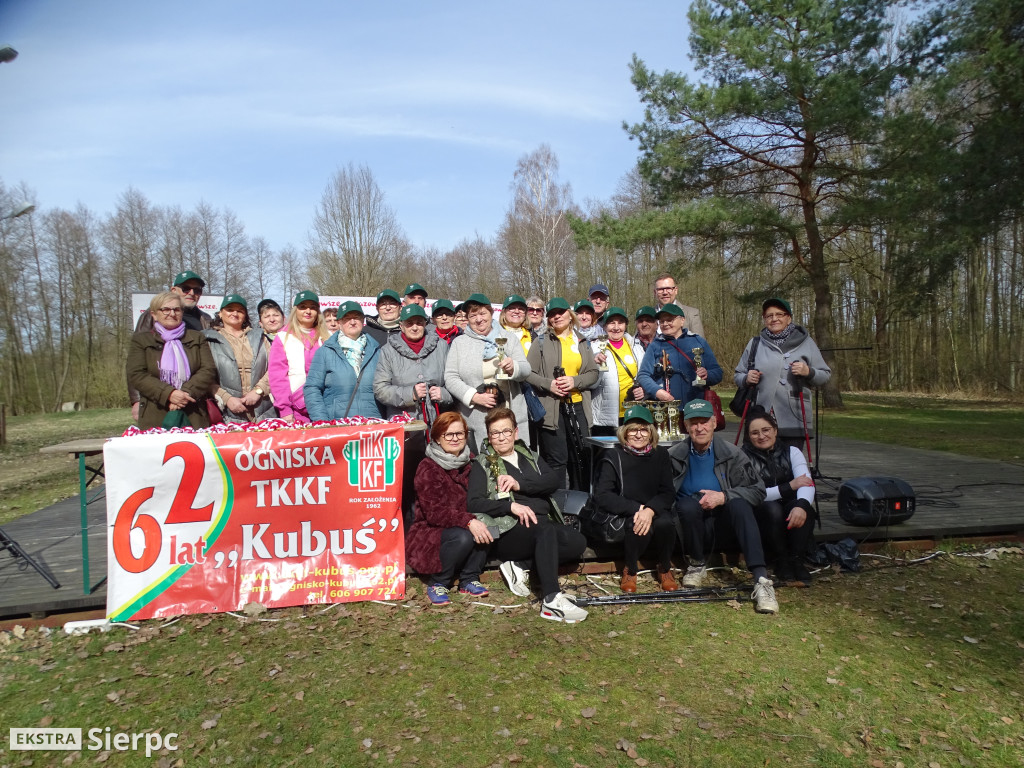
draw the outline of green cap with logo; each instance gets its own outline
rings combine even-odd
[[[654,307],[648,305],[644,305],[637,310],[635,314],[635,319],[638,319],[642,317],[650,317],[656,319],[657,313]]]
[[[379,305],[383,298],[390,299],[397,303],[401,303],[400,298],[397,292],[391,289],[384,289],[376,296],[376,303]]]
[[[705,418],[714,417],[713,407],[709,401],[702,399],[696,399],[685,404],[683,411],[684,420],[692,418]]]
[[[454,314],[455,313],[455,309],[451,301],[444,299],[436,300],[432,307],[432,316],[436,316],[440,312],[446,312]]]
[[[305,290],[298,293],[294,299],[293,306],[297,306],[303,302],[310,301],[317,304],[319,310],[319,298],[317,294],[310,290]]]
[[[507,297],[504,301],[502,307],[503,310],[514,304],[522,304],[525,308],[526,304],[526,300],[521,296],[516,294],[512,294]]]
[[[405,322],[414,317],[418,317],[426,320],[427,316],[425,310],[418,304],[410,304],[403,307],[399,315],[400,322]]]
[[[556,297],[549,300],[546,306],[546,313],[566,311],[570,309],[570,306],[567,300],[561,297]]]
[[[605,313],[605,321],[606,321],[613,317],[617,316],[621,317],[628,322],[628,315],[624,309],[620,307],[614,306],[608,308]]]
[[[464,306],[467,312],[470,304],[479,304],[491,308],[491,302],[483,293],[474,293],[467,298],[464,303]]]
[[[421,293],[425,297],[429,296],[426,290],[423,286],[417,283],[411,283],[404,289],[404,295],[408,296],[417,293]]]
[[[679,317],[685,317],[683,310],[677,305],[672,303],[662,306],[657,312],[657,317],[666,314]]]
[[[173,280],[172,285],[176,287],[190,280],[193,280],[197,281],[205,288],[206,283],[198,274],[193,271],[183,271],[175,276]]]
[[[238,304],[247,310],[247,302],[240,294],[230,294],[225,296],[220,306],[221,310],[231,304]]]
[[[585,308],[591,311],[595,311],[592,303],[588,300],[581,300],[575,303],[573,308],[575,312],[579,312],[581,308]]]
[[[357,301],[349,300],[340,304],[337,310],[337,318],[342,319],[345,315],[353,312],[365,317],[365,313],[361,305]]]
[[[623,423],[627,423],[631,421],[638,420],[650,424],[654,423],[653,417],[650,411],[647,407],[640,405],[634,405],[625,411]]]

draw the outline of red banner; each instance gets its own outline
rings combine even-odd
[[[108,615],[112,620],[139,619],[193,613],[238,610],[253,601],[270,607],[403,598],[405,569],[401,507],[403,426],[390,423],[358,426],[219,434],[166,434],[126,437],[108,441],[104,449],[108,512]]]

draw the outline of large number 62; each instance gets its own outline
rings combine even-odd
[[[159,522],[152,515],[139,511],[140,507],[152,497],[155,489],[151,486],[142,488],[131,494],[118,511],[113,530],[113,551],[118,564],[129,573],[140,573],[152,567],[159,556],[162,544],[162,530]],[[177,442],[166,446],[162,464],[166,465],[172,458],[181,458],[184,464],[182,478],[165,520],[165,524],[207,522],[212,518],[213,502],[198,509],[193,506],[205,469],[205,457],[199,446],[190,442]],[[135,529],[143,533],[143,548],[141,556],[136,557],[131,547],[131,533]]]

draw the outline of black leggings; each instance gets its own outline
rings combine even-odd
[[[448,527],[442,533],[440,547],[440,557],[442,565],[442,571],[434,575],[432,582],[451,588],[454,582],[456,571],[458,571],[460,587],[471,581],[478,581],[487,558],[488,546],[476,544],[472,534],[466,527]]]
[[[560,474],[566,471],[570,458],[570,438],[566,425],[566,412],[570,407],[575,415],[575,422],[579,427],[581,443],[578,447],[579,455],[579,465],[569,469],[569,488],[589,492],[591,488],[590,478],[591,466],[590,450],[583,445],[582,440],[590,435],[586,414],[582,402],[569,405],[561,404],[557,429],[541,428],[539,436],[540,455],[549,466]]]
[[[561,562],[577,561],[585,550],[587,542],[583,535],[566,526],[553,523],[547,516],[537,515],[538,522],[527,527],[520,523],[501,535],[491,549],[492,555],[501,560],[533,560],[533,568],[539,579],[543,597],[547,597],[559,591],[558,582],[558,567]]]
[[[813,535],[814,524],[817,516],[813,506],[800,498],[785,502],[779,501],[766,501],[756,507],[754,512],[760,531],[765,553],[776,562],[795,557],[802,557],[806,554]],[[799,506],[807,512],[806,520],[803,525],[797,528],[787,528],[787,518],[791,511]]]

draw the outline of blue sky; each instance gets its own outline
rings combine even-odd
[[[80,203],[105,216],[131,184],[156,204],[191,208],[200,201],[236,212],[250,235],[263,235],[274,249],[305,246],[313,212],[332,173],[349,163],[368,165],[409,238],[418,245],[448,249],[464,238],[492,237],[503,220],[517,159],[547,142],[559,158],[561,180],[572,184],[575,201],[609,198],[638,155],[620,125],[643,114],[627,69],[634,51],[655,69],[687,70],[686,2],[395,2],[379,3],[182,0],[172,3],[108,0],[0,0],[0,45],[10,44],[21,54],[14,62],[0,65],[0,178],[9,188],[23,181],[36,191],[41,208],[72,208]]]

